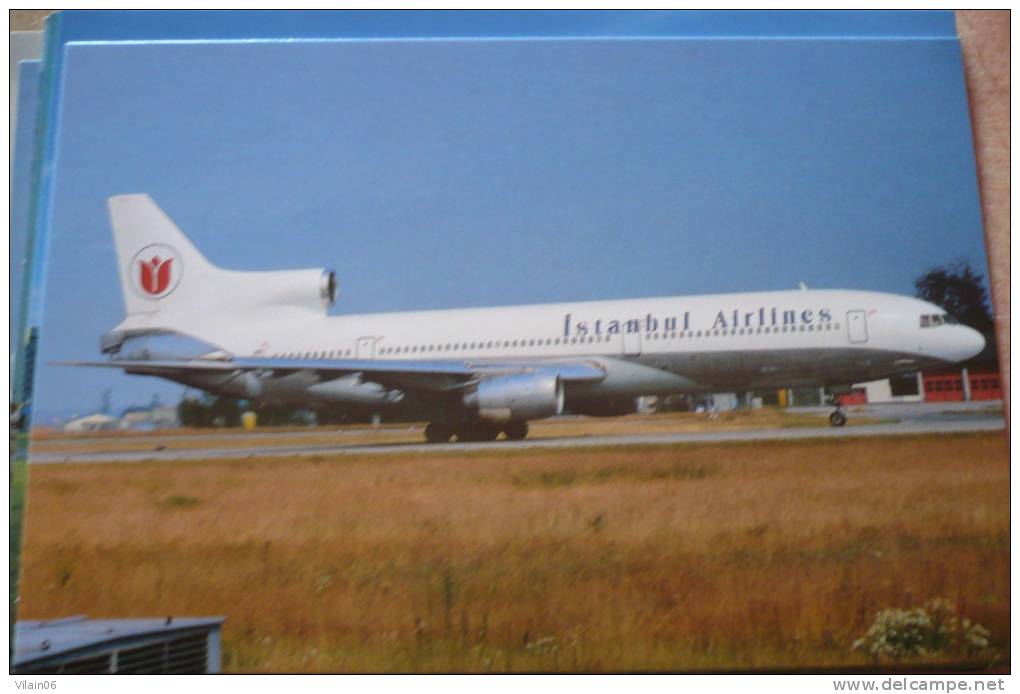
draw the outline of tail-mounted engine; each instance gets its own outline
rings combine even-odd
[[[243,273],[247,286],[249,304],[257,306],[270,306],[275,305],[305,308],[318,311],[325,311],[334,305],[338,297],[338,280],[335,272],[327,269],[315,270],[292,270],[251,273]]]

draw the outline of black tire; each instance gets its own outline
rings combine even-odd
[[[449,442],[453,434],[453,430],[448,426],[444,424],[435,422],[430,422],[425,429],[425,438],[428,443],[445,443]]]
[[[847,421],[846,415],[841,412],[834,412],[829,416],[830,425],[833,427],[841,427],[845,425]]]
[[[503,426],[503,430],[508,440],[515,441],[524,439],[528,436],[529,428],[526,421],[512,421]]]

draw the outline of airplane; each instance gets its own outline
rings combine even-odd
[[[254,402],[315,407],[337,404],[380,412],[411,406],[431,412],[424,436],[429,443],[526,438],[530,421],[568,413],[593,416],[616,416],[637,412],[639,397],[731,392],[813,386],[846,392],[850,384],[955,364],[977,355],[985,345],[980,332],[960,324],[940,307],[915,298],[869,291],[801,289],[797,290],[335,316],[326,315],[339,295],[336,273],[325,269],[243,272],[219,268],[210,263],[148,194],[126,194],[108,198],[126,318],[100,339],[106,360],[63,362],[72,365],[123,369],[124,373],[164,378],[213,393]],[[844,426],[847,418],[836,395],[830,424]]]

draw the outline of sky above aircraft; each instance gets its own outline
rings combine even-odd
[[[49,360],[97,357],[99,336],[124,318],[106,201],[111,194],[149,193],[214,264],[240,270],[328,267],[337,270],[341,288],[333,314],[786,289],[795,287],[865,289],[913,295],[913,280],[929,267],[960,259],[987,273],[968,111],[958,44],[954,40],[657,39],[653,40],[391,41],[70,46],[62,99],[36,401],[40,412],[94,409],[104,389],[113,388],[116,406],[180,397],[181,386],[109,373],[44,366]]]

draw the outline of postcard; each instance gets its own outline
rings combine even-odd
[[[33,672],[784,672],[1008,669],[1010,635],[1008,454],[964,74],[952,12],[67,12],[50,19],[42,74],[39,153],[32,197],[33,301],[20,332],[33,354],[22,381],[28,475],[15,667]],[[103,628],[123,636],[122,644],[39,650],[66,628],[85,635]]]

